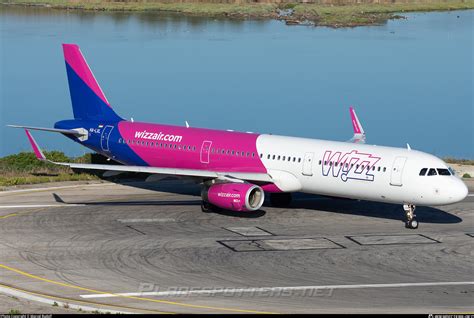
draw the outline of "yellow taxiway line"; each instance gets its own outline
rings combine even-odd
[[[202,305],[196,305],[178,302],[155,299],[133,296],[122,295],[103,291],[100,291],[84,287],[82,287],[66,283],[56,281],[34,275],[12,267],[6,265],[0,264],[0,268],[5,269],[26,277],[41,281],[56,285],[88,292],[98,294],[113,294],[124,298],[157,303],[191,308],[200,309],[207,309],[219,311],[236,312],[245,313],[268,314],[275,314],[275,312],[267,312],[251,310],[232,308],[217,307]]]
[[[140,312],[164,314],[176,314],[172,312],[165,312],[153,310],[136,308],[127,306],[109,304],[97,302],[77,300],[77,299],[63,297],[40,293],[31,291],[8,285],[0,284],[0,287],[4,288],[9,289],[23,293],[40,297],[47,298],[52,300],[65,301],[70,304],[80,303],[82,304],[98,306],[104,307],[125,309],[128,310],[132,310],[136,312]]]

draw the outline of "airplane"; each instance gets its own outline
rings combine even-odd
[[[349,109],[355,136],[348,141],[333,141],[244,132],[226,131],[190,127],[188,123],[183,127],[126,120],[115,113],[88,65],[77,44],[63,44],[63,49],[74,118],[56,122],[53,128],[48,128],[13,125],[9,126],[24,129],[38,160],[48,161],[29,131],[38,130],[59,133],[80,144],[121,164],[115,165],[50,162],[75,169],[87,169],[110,175],[131,172],[147,173],[158,178],[165,176],[192,177],[202,184],[202,212],[208,212],[220,209],[249,213],[260,210],[267,194],[273,206],[289,206],[294,191],[333,197],[401,204],[406,215],[405,226],[411,229],[419,228],[414,209],[419,205],[446,205],[462,201],[468,194],[468,188],[447,164],[433,155],[412,149],[369,145],[365,143],[366,135],[353,108]]]

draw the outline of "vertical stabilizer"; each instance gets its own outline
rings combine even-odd
[[[68,79],[70,93],[74,116],[75,119],[87,120],[110,121],[119,121],[123,119],[115,113],[111,107],[100,86],[94,76],[80,50],[79,46],[74,44],[63,44],[63,49]]]

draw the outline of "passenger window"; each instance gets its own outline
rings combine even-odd
[[[293,162],[297,161],[296,160],[296,157],[293,157]]]
[[[283,156],[282,159],[284,162],[286,158],[286,156]]]
[[[291,157],[289,155],[287,160],[288,162],[291,161]]]
[[[437,168],[438,174],[442,176],[449,176],[451,175],[449,170],[444,168]]]
[[[270,159],[270,154],[268,154],[267,157],[267,159]]]
[[[263,156],[262,152],[260,155],[260,158],[264,157]],[[247,155],[248,157],[248,152]]]
[[[298,158],[298,162],[300,163],[301,162],[301,158]]]
[[[357,164],[356,167],[356,169],[359,169],[359,164]]]
[[[253,151],[252,153],[252,157],[255,157],[255,153]]]
[[[280,155],[278,155],[277,160],[280,160]]]
[[[276,156],[274,155],[273,154],[272,159],[275,160]]]
[[[383,172],[386,172],[386,167],[384,167],[383,170]]]
[[[422,168],[420,171],[419,175],[421,176],[425,176],[428,169],[426,168]]]
[[[380,165],[377,169],[378,172],[379,170],[379,173],[381,169]]]
[[[372,166],[372,171],[375,171],[375,166]]]
[[[428,172],[428,176],[432,176],[437,175],[436,169],[432,168],[430,168]]]

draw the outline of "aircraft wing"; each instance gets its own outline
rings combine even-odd
[[[85,164],[77,163],[69,163],[55,162],[51,161],[46,158],[31,134],[26,128],[25,131],[35,154],[39,160],[46,161],[58,165],[67,166],[74,169],[97,170],[123,172],[131,172],[157,174],[167,175],[196,177],[207,178],[231,178],[249,181],[266,182],[273,182],[272,178],[269,174],[261,173],[226,172],[226,171],[219,172],[204,170],[183,169],[159,167],[140,166],[122,165]]]
[[[357,116],[353,107],[350,107],[351,122],[352,122],[354,133],[353,137],[349,140],[348,141],[348,142],[359,143],[365,143],[366,141],[366,136],[363,128]]]

